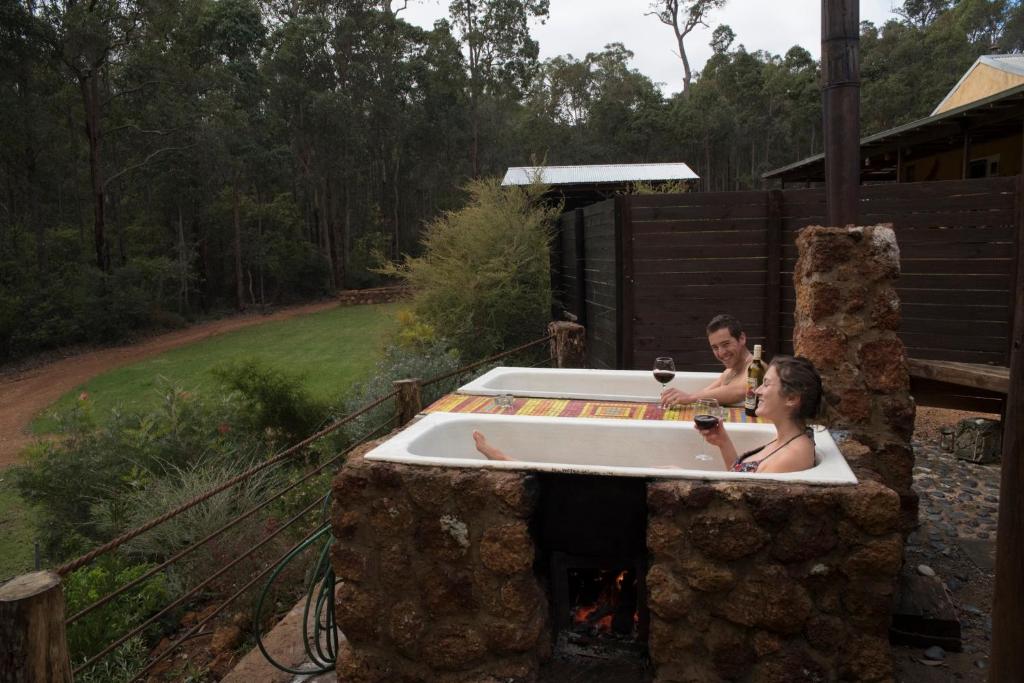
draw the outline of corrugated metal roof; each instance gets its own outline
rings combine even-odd
[[[999,101],[1015,97],[1024,96],[1024,84],[1023,84],[990,96],[932,116],[921,118],[899,126],[879,132],[861,139],[859,144],[862,148],[867,145],[879,142],[949,119],[963,115],[974,110],[981,109]],[[801,167],[813,164],[824,159],[824,153],[820,153],[782,167],[774,169],[762,174],[762,179],[770,179]]]
[[[509,167],[505,175],[501,185],[528,185],[536,179],[548,185],[556,185],[590,183],[610,183],[677,180],[694,180],[699,178],[686,163],[656,163],[651,164],[578,165],[570,166]]]

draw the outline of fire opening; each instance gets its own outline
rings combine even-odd
[[[567,573],[570,610],[569,618],[570,622],[569,629],[576,634],[593,638],[603,638],[636,640],[639,627],[639,606],[637,596],[637,576],[634,568],[568,568]]]

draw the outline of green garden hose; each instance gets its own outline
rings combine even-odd
[[[330,563],[329,552],[333,540],[330,534],[330,526],[327,521],[327,510],[330,500],[330,493],[324,496],[323,515],[324,521],[320,529],[311,537],[291,551],[274,569],[260,593],[255,607],[254,620],[257,646],[266,660],[277,669],[292,674],[319,674],[333,671],[338,649],[338,633],[335,622],[334,605],[335,576]],[[316,668],[294,669],[280,663],[269,654],[263,643],[259,627],[264,602],[273,583],[289,563],[322,538],[320,554],[306,585],[306,600],[303,612],[302,627],[303,646],[308,658]],[[314,620],[310,629],[310,620],[311,615]]]

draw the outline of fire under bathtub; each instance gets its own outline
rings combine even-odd
[[[542,398],[575,399],[634,402],[658,402],[663,387],[654,379],[651,371],[625,371],[611,370],[499,367],[493,369],[458,389],[459,393],[489,396],[504,394]],[[677,372],[674,379],[666,386],[690,393],[698,391],[718,378],[718,373]]]
[[[702,445],[699,434],[692,423],[591,418],[585,419],[474,414],[433,413],[418,420],[368,453],[365,459],[414,465],[535,471],[574,474],[675,479],[770,481],[824,485],[853,485],[857,480],[828,431],[820,428],[815,431],[816,465],[809,470],[786,473],[739,473],[726,471],[717,447]],[[726,428],[740,453],[771,441],[775,431],[771,425],[727,422]],[[473,430],[481,431],[491,444],[506,453],[513,461],[491,461],[476,450],[472,435]]]

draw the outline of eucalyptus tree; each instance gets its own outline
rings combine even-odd
[[[656,0],[651,2],[649,16],[654,16],[662,23],[672,28],[676,45],[683,69],[683,87],[682,91],[684,95],[688,93],[693,79],[693,74],[686,51],[685,42],[688,35],[699,26],[708,26],[706,20],[712,11],[724,7],[728,0]]]
[[[472,131],[472,139],[469,155],[473,176],[479,176],[482,170],[480,145],[485,104],[495,116],[510,102],[518,102],[537,69],[538,43],[530,36],[529,23],[531,19],[545,20],[549,13],[549,0],[450,0],[449,13],[454,29],[464,47],[468,72],[468,93]],[[498,132],[493,128],[486,133],[493,135]]]

